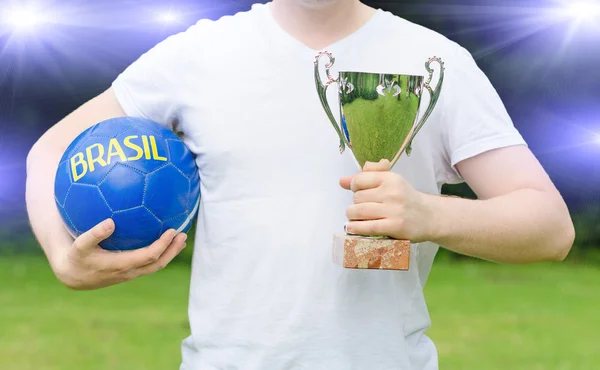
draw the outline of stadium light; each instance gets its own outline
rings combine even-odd
[[[7,21],[11,24],[18,29],[31,29],[42,23],[43,19],[42,15],[33,9],[22,8],[24,9],[16,9],[8,12],[8,17]]]
[[[171,11],[165,11],[167,12],[159,13],[157,17],[158,21],[159,21],[166,24],[170,24],[178,22],[179,18],[179,17],[175,12]]]
[[[590,2],[576,2],[571,4],[567,5],[568,14],[574,18],[583,20],[584,19],[589,20],[594,18],[600,16],[600,4],[594,4]]]

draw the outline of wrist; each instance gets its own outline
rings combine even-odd
[[[436,242],[442,238],[445,232],[447,220],[443,215],[443,210],[442,203],[444,202],[444,198],[440,196],[423,193],[421,193],[422,233],[421,241],[425,241]]]

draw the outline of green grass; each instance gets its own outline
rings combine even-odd
[[[182,264],[174,265],[155,275],[101,290],[88,292],[74,292],[62,287],[55,279],[43,259],[38,257],[3,257],[0,261],[0,347],[0,369],[13,370],[90,370],[178,369],[180,358],[180,342],[189,332],[186,315],[189,280],[188,268]]]
[[[435,266],[425,290],[433,323],[429,334],[437,343],[442,369],[535,370],[583,370],[600,368],[600,294],[598,288],[600,281],[600,269],[596,266],[564,264],[545,264],[525,266],[505,266],[486,263],[462,263],[453,265],[445,263]]]
[[[600,268],[583,265],[500,266],[487,263],[454,263],[439,261],[435,266],[425,290],[433,322],[429,335],[435,340],[440,355],[441,369],[582,370],[597,369],[600,362],[600,308],[600,295],[598,288]],[[190,267],[182,263],[172,265],[156,275],[125,284],[93,292],[72,292],[58,284],[42,259],[38,257],[1,257],[0,265],[0,369],[15,370],[92,370],[97,369],[126,370],[177,369],[180,361],[180,342],[189,332],[186,315]]]
[[[405,91],[401,91],[401,101],[391,95],[380,96],[375,100],[368,100],[359,98],[344,106],[344,110],[354,154],[359,164],[364,165],[365,161],[376,162],[384,158],[392,161],[401,148],[414,123],[420,99],[413,94],[406,98]]]

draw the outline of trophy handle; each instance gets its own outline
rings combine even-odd
[[[326,92],[329,86],[334,83],[339,82],[339,78],[333,78],[330,73],[330,70],[336,60],[331,53],[326,51],[322,51],[315,58],[314,67],[315,82],[319,98],[324,109],[335,130],[340,138],[340,143],[339,147],[340,153],[344,152],[347,143],[339,125],[336,120],[328,103]],[[330,60],[325,66],[327,81],[323,84],[319,70],[319,62],[322,57],[326,57]]]
[[[425,82],[424,86],[429,92],[431,98],[428,107],[420,121],[416,125],[411,136],[408,144],[406,148],[406,152],[407,156],[410,156],[412,149],[412,142],[419,131],[430,116],[434,109],[436,105],[440,95],[443,82],[444,78],[444,74],[445,68],[442,59],[434,56],[427,61],[425,65],[426,69],[429,74],[429,79]],[[438,83],[434,91],[430,85],[433,79],[434,71],[431,67],[431,63],[436,62],[440,65],[440,75]]]

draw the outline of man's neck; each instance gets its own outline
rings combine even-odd
[[[363,4],[358,0],[273,0],[271,4],[272,15],[281,28],[309,48],[319,50],[344,38],[355,32],[368,22],[377,10]]]

